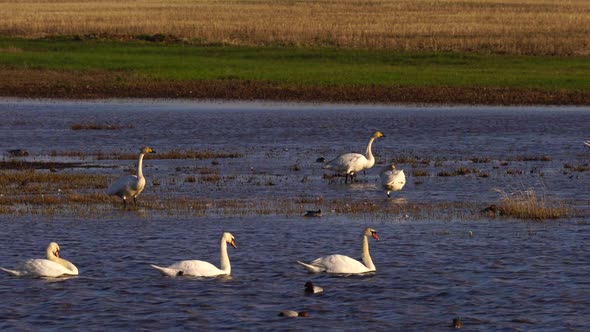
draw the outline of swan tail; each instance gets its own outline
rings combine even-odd
[[[16,276],[20,276],[23,274],[19,271],[7,269],[0,267],[1,270],[6,272],[11,275]]]
[[[181,270],[163,267],[158,266],[151,264],[149,265],[161,273],[166,276],[174,277],[183,275],[183,273]]]
[[[316,266],[301,262],[302,261],[297,261],[297,263],[298,263],[306,268],[307,271],[311,273],[319,273],[323,271],[323,269],[317,266]]]

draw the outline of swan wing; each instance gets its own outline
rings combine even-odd
[[[590,141],[585,141],[584,144],[589,147],[590,147]]]
[[[325,271],[325,267],[321,266],[317,266],[309,264],[299,261],[296,262],[303,266],[304,266],[308,272],[313,273],[320,273]]]
[[[364,264],[357,260],[351,258],[347,256],[335,254],[321,257],[313,261],[309,264],[298,262],[307,267],[309,266],[314,268],[308,268],[308,271],[316,273],[319,272],[323,272],[341,274],[355,274],[369,272],[371,271]]]
[[[364,155],[357,153],[346,153],[327,163],[324,168],[329,169],[340,172],[357,172],[362,170],[365,168],[368,161]]]
[[[183,274],[183,272],[177,269],[169,268],[165,267],[161,267],[153,264],[150,264],[150,266],[157,270],[164,275],[167,276],[173,277],[178,276]]]
[[[71,275],[78,275],[78,271],[74,265],[75,270],[71,270],[57,263],[50,261],[46,259],[31,259],[26,261],[20,265],[14,270],[10,270],[2,268],[5,272],[17,276],[44,277],[57,277]]]
[[[154,268],[158,270],[163,274],[169,276],[174,276],[187,275],[201,277],[211,277],[228,274],[228,273],[216,267],[212,264],[208,262],[197,260],[185,260],[173,264],[165,268],[154,265],[150,265]]]
[[[139,184],[140,181],[136,175],[129,175],[120,178],[116,181],[109,187],[107,191],[109,195],[116,195],[121,197],[126,196],[131,196],[138,191],[140,191]]]

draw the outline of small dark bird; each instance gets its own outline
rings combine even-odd
[[[14,149],[12,150],[8,150],[8,154],[12,157],[18,157],[29,156],[29,152],[27,150],[23,149]]]
[[[311,281],[309,281],[305,283],[305,293],[308,294],[313,294],[323,292],[323,288],[318,286],[313,285]]]
[[[459,317],[455,318],[454,318],[452,322],[452,327],[457,328],[455,329],[460,329],[462,327],[462,323],[461,318],[457,318]]]
[[[320,217],[322,216],[321,209],[316,210],[318,211],[307,211],[307,213],[303,216],[306,217]]]
[[[320,157],[316,159],[316,162],[321,163],[325,163],[326,160],[325,157]]]
[[[481,210],[480,209],[480,213],[485,215],[489,217],[493,217],[497,216],[501,214],[501,210],[494,204],[491,205]]]
[[[281,311],[278,316],[285,317],[308,317],[309,315],[310,314],[306,311],[297,312],[292,310],[283,310],[285,311]]]

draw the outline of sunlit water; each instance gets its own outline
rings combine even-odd
[[[396,216],[367,220],[328,213],[322,218],[267,216],[179,218],[113,209],[113,217],[83,219],[59,217],[1,217],[0,266],[12,268],[27,258],[41,257],[48,242],[60,242],[62,256],[79,266],[79,277],[55,280],[21,279],[0,274],[0,330],[221,330],[451,330],[452,318],[461,317],[467,331],[587,331],[590,300],[589,223],[582,217],[542,223],[499,219],[466,221],[414,220]],[[571,172],[564,164],[582,165],[588,162],[590,151],[582,146],[590,119],[590,108],[422,108],[308,105],[152,103],[123,102],[81,103],[4,101],[0,106],[0,150],[24,148],[36,156],[53,151],[133,151],[146,144],[160,151],[208,148],[217,151],[239,151],[245,157],[219,161],[220,173],[236,175],[236,181],[223,186],[185,184],[166,187],[168,196],[171,188],[195,197],[260,197],[314,195],[333,198],[355,196],[382,201],[385,194],[375,186],[376,172],[359,175],[360,183],[350,186],[324,180],[317,156],[331,157],[346,151],[363,151],[371,131],[380,130],[388,136],[374,143],[375,153],[381,164],[401,155],[429,159],[430,177],[409,177],[407,188],[395,195],[409,201],[476,201],[484,206],[497,198],[494,187],[503,189],[537,187],[584,208],[589,200],[587,172]],[[360,234],[367,225],[376,228],[382,240],[370,242],[370,250],[378,272],[364,276],[308,275],[296,260],[310,261],[324,254],[339,253],[360,258]],[[232,278],[199,279],[162,277],[148,263],[164,265],[183,259],[203,259],[219,265],[219,237],[224,230],[235,234],[238,249],[228,248],[232,266]],[[211,167],[211,161],[178,161],[148,160],[145,176],[166,179],[177,172],[176,165]],[[475,165],[491,176],[438,177],[436,171],[470,163],[476,157],[492,158],[493,162]],[[134,128],[115,131],[72,131],[71,123],[133,124]],[[323,295],[304,296],[303,285],[308,279],[325,288]],[[280,310],[308,311],[311,317],[290,319],[277,316]],[[245,177],[278,182],[273,186],[249,184]],[[165,189],[151,186],[144,199],[163,194]],[[536,157],[550,155],[550,161],[523,161],[521,156]],[[506,166],[523,171],[516,175],[506,173]],[[129,161],[107,161],[123,168]],[[296,173],[289,169],[297,163],[302,169]],[[120,174],[121,168],[100,170]],[[411,164],[397,166],[411,171]]]

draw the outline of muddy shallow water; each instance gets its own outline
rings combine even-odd
[[[234,330],[447,330],[454,317],[461,317],[465,330],[526,331],[587,330],[590,299],[588,241],[590,237],[588,219],[580,216],[545,222],[479,218],[455,220],[433,217],[416,219],[411,215],[352,216],[325,211],[322,218],[304,218],[298,215],[207,215],[189,218],[143,209],[123,210],[115,204],[105,207],[97,217],[0,215],[2,233],[0,266],[11,267],[27,258],[41,257],[48,242],[59,241],[63,256],[78,265],[81,276],[64,280],[19,279],[0,274],[0,330],[74,329],[81,330],[229,329]],[[23,160],[81,161],[79,157],[50,157],[51,151],[101,152],[133,152],[145,144],[159,151],[202,149],[241,154],[239,158],[192,160],[146,159],[144,172],[149,182],[139,202],[162,197],[198,197],[267,200],[277,198],[367,199],[383,204],[411,204],[415,202],[470,202],[482,208],[499,199],[494,187],[507,191],[533,188],[584,210],[590,200],[587,171],[575,171],[572,166],[587,166],[590,150],[582,146],[590,119],[590,108],[531,108],[411,107],[153,102],[126,101],[95,103],[8,101],[0,102],[0,150],[25,149],[31,154]],[[308,275],[295,261],[310,261],[324,254],[338,253],[360,257],[360,233],[367,225],[376,228],[382,240],[369,242],[377,273],[353,277]],[[161,277],[148,263],[164,265],[182,259],[203,259],[218,265],[218,238],[223,231],[231,231],[236,237],[238,249],[229,248],[233,277],[201,280]],[[350,151],[363,152],[371,131],[381,130],[386,136],[373,144],[378,164],[352,185],[342,185],[342,178],[327,179],[316,159]],[[379,167],[393,161],[408,174],[408,185],[388,203],[376,182]],[[103,172],[114,179],[132,168],[133,160],[99,160],[86,156],[82,162],[110,167],[62,171],[67,172]],[[71,130],[74,123],[107,123],[132,127],[115,130]],[[323,295],[305,296],[302,285],[309,279],[327,289]],[[309,311],[310,318],[285,319],[276,315],[286,309]],[[441,176],[462,166],[477,169],[477,173],[455,176]],[[213,172],[220,176],[221,181],[185,181],[192,175],[198,179]],[[413,176],[414,168],[426,172],[427,176]],[[321,200],[305,207],[321,207]]]

